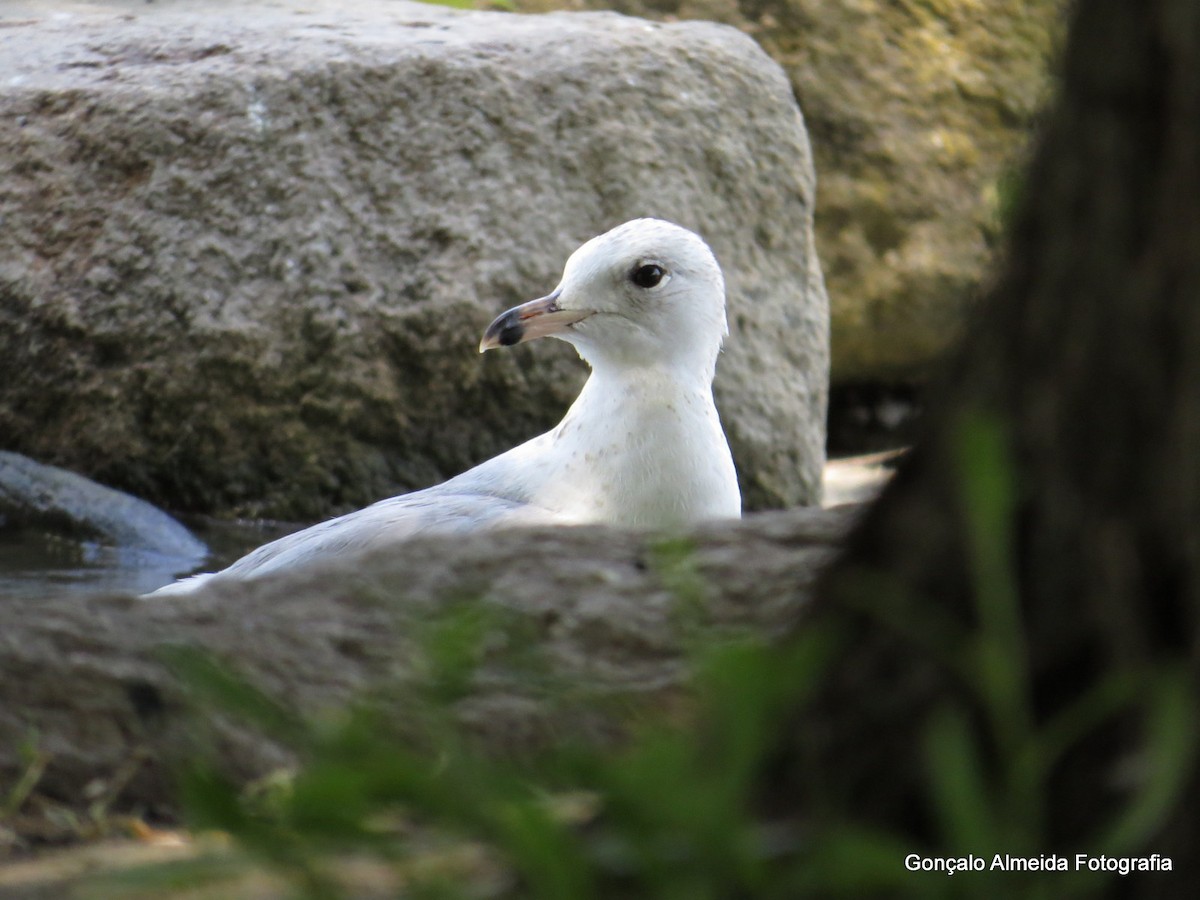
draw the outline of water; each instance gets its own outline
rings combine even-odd
[[[188,523],[193,533],[208,545],[209,555],[202,560],[184,559],[143,551],[109,547],[94,542],[73,540],[34,529],[0,528],[0,600],[15,597],[57,597],[112,593],[133,594],[145,593],[183,576],[199,571],[212,571],[222,568],[256,547],[300,527],[292,524],[265,521],[237,522],[203,519]]]

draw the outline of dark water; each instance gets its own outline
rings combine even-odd
[[[201,560],[170,557],[144,551],[107,547],[94,542],[74,540],[36,530],[0,529],[0,602],[9,597],[57,597],[103,593],[143,594],[188,574],[222,568],[254,548],[300,527],[292,524],[269,522],[224,522],[216,520],[199,520],[187,523],[194,534],[208,545],[209,556]]]

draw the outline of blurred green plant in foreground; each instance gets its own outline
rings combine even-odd
[[[300,897],[350,896],[603,898],[608,897],[700,898],[850,895],[990,897],[999,885],[1026,897],[1091,896],[1112,876],[1094,872],[932,873],[906,871],[904,856],[1029,855],[1047,854],[1045,826],[1051,772],[1067,754],[1106,725],[1132,716],[1142,724],[1137,778],[1128,802],[1079,849],[1113,855],[1136,855],[1163,820],[1195,759],[1197,740],[1189,682],[1173,666],[1110,672],[1049,721],[1039,723],[1033,713],[1028,651],[1014,571],[1015,470],[1008,458],[1004,428],[984,415],[961,421],[957,443],[963,515],[975,578],[973,624],[968,627],[924,603],[927,620],[895,616],[885,581],[877,594],[857,598],[855,609],[939,664],[947,677],[966,688],[934,709],[923,726],[924,798],[936,828],[933,841],[882,830],[851,808],[779,809],[766,782],[774,757],[838,655],[849,652],[833,616],[822,616],[776,645],[748,636],[704,635],[692,615],[705,587],[689,567],[686,543],[665,542],[655,564],[680,596],[683,627],[696,628],[690,703],[675,723],[636,722],[618,746],[599,747],[566,737],[523,759],[486,754],[456,720],[454,704],[469,695],[487,643],[513,625],[484,602],[459,602],[428,623],[420,679],[397,696],[368,700],[332,719],[307,722],[197,651],[172,650],[172,663],[203,708],[245,719],[298,754],[300,766],[243,789],[200,761],[180,774],[189,826],[228,833],[244,855],[236,866],[228,854],[145,870],[114,882],[122,896],[159,895],[169,889],[243,876],[247,864],[264,865],[284,875]],[[548,702],[563,690],[526,646],[522,669]],[[374,888],[356,883],[366,865]]]

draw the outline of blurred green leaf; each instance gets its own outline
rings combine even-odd
[[[160,648],[159,655],[165,664],[192,693],[202,706],[237,716],[261,729],[265,733],[293,746],[301,744],[310,732],[302,718],[273,699],[242,677],[235,674],[208,652],[187,645],[173,645]]]
[[[980,749],[975,741],[972,729],[964,714],[957,710],[945,708],[933,716],[927,727],[925,746],[929,784],[935,809],[940,818],[940,827],[945,849],[957,856],[987,852],[989,848],[1007,846],[1007,836],[997,818],[996,803],[985,778]]]
[[[1194,776],[1197,751],[1196,699],[1189,672],[1172,669],[1160,673],[1146,685],[1143,701],[1145,708],[1145,734],[1138,766],[1139,785],[1131,801],[1106,831],[1097,843],[1116,855],[1138,851],[1180,801],[1186,782]]]
[[[974,660],[973,670],[998,739],[1010,754],[1025,740],[1031,726],[1028,708],[1027,658],[1017,587],[1014,546],[1016,497],[1014,467],[1009,455],[1005,428],[996,417],[977,411],[962,414],[955,431],[960,486],[979,631],[967,658]]]
[[[97,873],[84,893],[84,897],[120,898],[120,900],[160,900],[165,896],[190,893],[205,896],[221,896],[215,889],[224,888],[223,896],[237,896],[234,883],[254,871],[246,858],[224,854],[209,854],[190,859],[174,861],[111,873]]]
[[[892,835],[852,825],[841,824],[827,828],[811,846],[807,847],[793,881],[795,896],[862,896],[863,892],[889,891],[925,898],[939,896],[941,885],[931,879],[922,879],[904,869],[903,859],[915,850],[913,846]]]

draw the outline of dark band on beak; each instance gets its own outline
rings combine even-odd
[[[514,309],[506,312],[499,317],[488,327],[483,336],[483,343],[487,344],[493,342],[501,346],[511,346],[520,342],[525,332],[525,328],[518,310]]]
[[[559,290],[547,296],[531,301],[506,311],[496,318],[485,330],[480,345],[480,352],[503,346],[509,346],[546,336],[559,335],[574,324],[593,314],[593,310],[563,310],[558,306]]]

